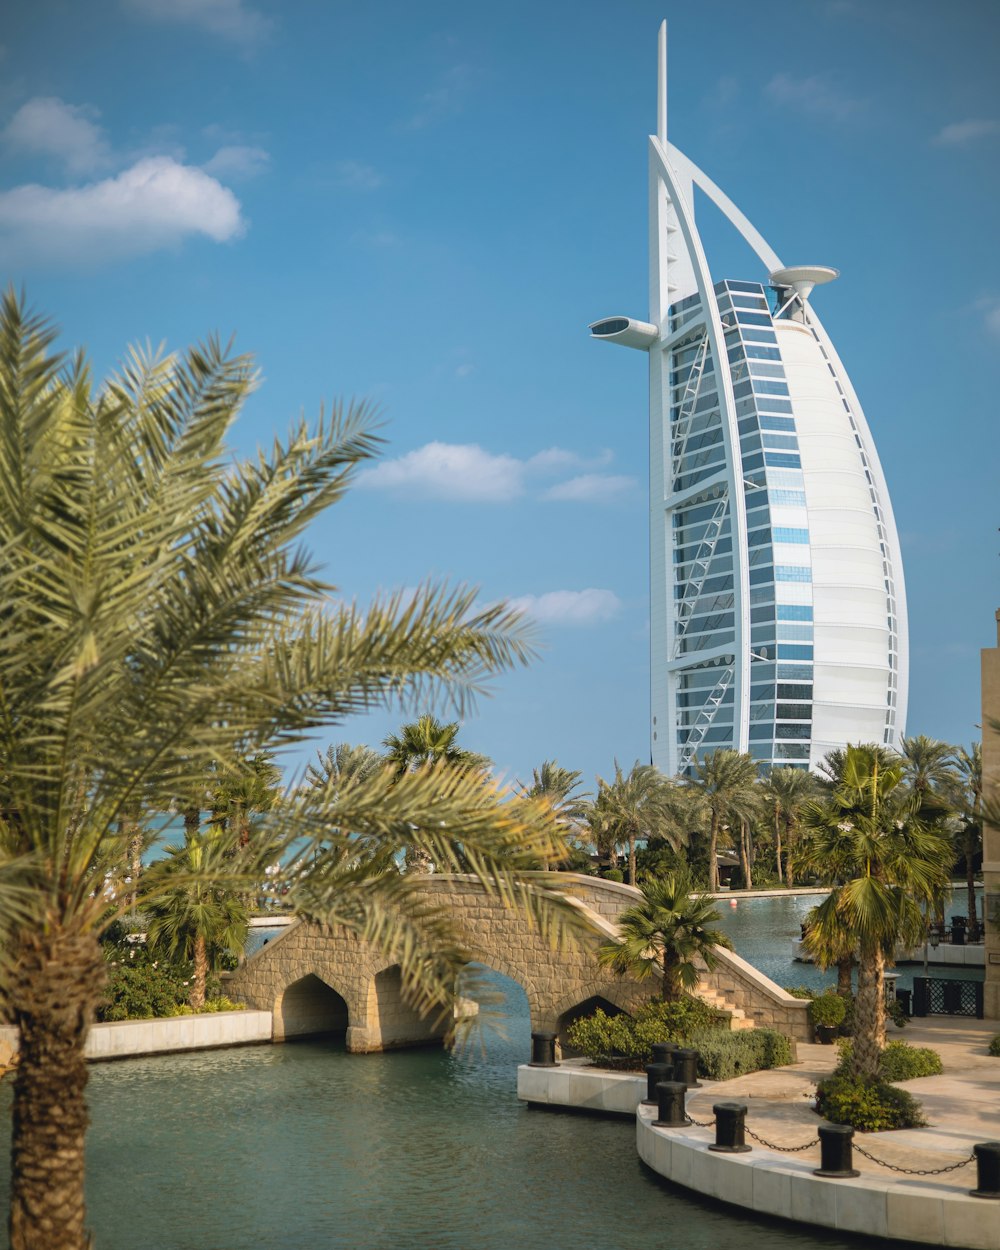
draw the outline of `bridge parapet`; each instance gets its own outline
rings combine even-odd
[[[520,984],[527,994],[533,1030],[562,1032],[572,1019],[597,1005],[633,1013],[658,987],[658,980],[639,982],[598,966],[596,955],[598,944],[615,934],[619,912],[641,898],[639,890],[579,874],[538,874],[535,879],[571,897],[588,922],[590,930],[570,949],[554,952],[527,915],[490,894],[475,878],[432,874],[420,883],[422,891],[444,902],[464,937],[472,958]],[[442,1036],[443,1027],[415,1013],[403,997],[398,967],[348,930],[297,921],[245,962],[230,978],[226,992],[255,1008],[273,1011],[275,1040],[321,1032],[345,1032],[348,1050],[367,1051],[426,1043]],[[808,1036],[804,1006],[737,957],[723,950],[721,968],[702,977],[711,1002],[742,1009],[752,1019],[801,1039]]]

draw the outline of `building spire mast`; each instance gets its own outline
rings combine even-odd
[[[667,140],[667,21],[663,20],[660,26],[658,36],[658,83],[657,138],[666,152]]]

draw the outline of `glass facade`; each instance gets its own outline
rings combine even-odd
[[[716,373],[699,295],[690,296],[670,307],[671,333],[689,325],[691,334],[676,341],[669,356],[671,497],[684,499],[671,512],[674,623],[672,649],[677,743],[681,771],[689,772],[697,754],[738,744],[738,727],[734,721],[736,656],[718,649],[736,646],[736,561],[744,549],[750,572],[750,700],[749,751],[762,766],[777,763],[807,767],[811,734],[814,644],[808,518],[795,421],[767,294],[759,283],[726,281],[713,288],[723,326],[739,431],[739,455],[747,525],[734,550],[733,519],[726,487],[726,451]]]

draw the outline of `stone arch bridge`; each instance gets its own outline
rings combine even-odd
[[[365,1052],[427,1043],[440,1036],[440,1029],[403,1001],[399,968],[351,932],[298,920],[244,962],[228,980],[226,994],[254,1008],[273,1012],[273,1040],[344,1031],[348,1051]],[[532,1029],[562,1033],[572,1020],[599,1005],[632,1012],[657,989],[656,983],[621,977],[597,965],[596,950],[601,941],[616,934],[618,915],[642,896],[630,887],[592,877],[559,873],[558,887],[588,919],[590,932],[568,951],[552,951],[523,913],[488,895],[474,878],[436,874],[426,878],[426,892],[453,916],[474,959],[523,986],[528,998]],[[771,1026],[796,1039],[810,1040],[805,1003],[790,996],[732,952],[720,951],[721,963],[713,973],[703,969],[696,993],[709,1003],[733,1012],[733,1027]]]

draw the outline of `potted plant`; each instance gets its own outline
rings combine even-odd
[[[809,1008],[810,1016],[818,1041],[824,1044],[832,1044],[846,1013],[846,1001],[836,993],[828,991],[813,999]]]

